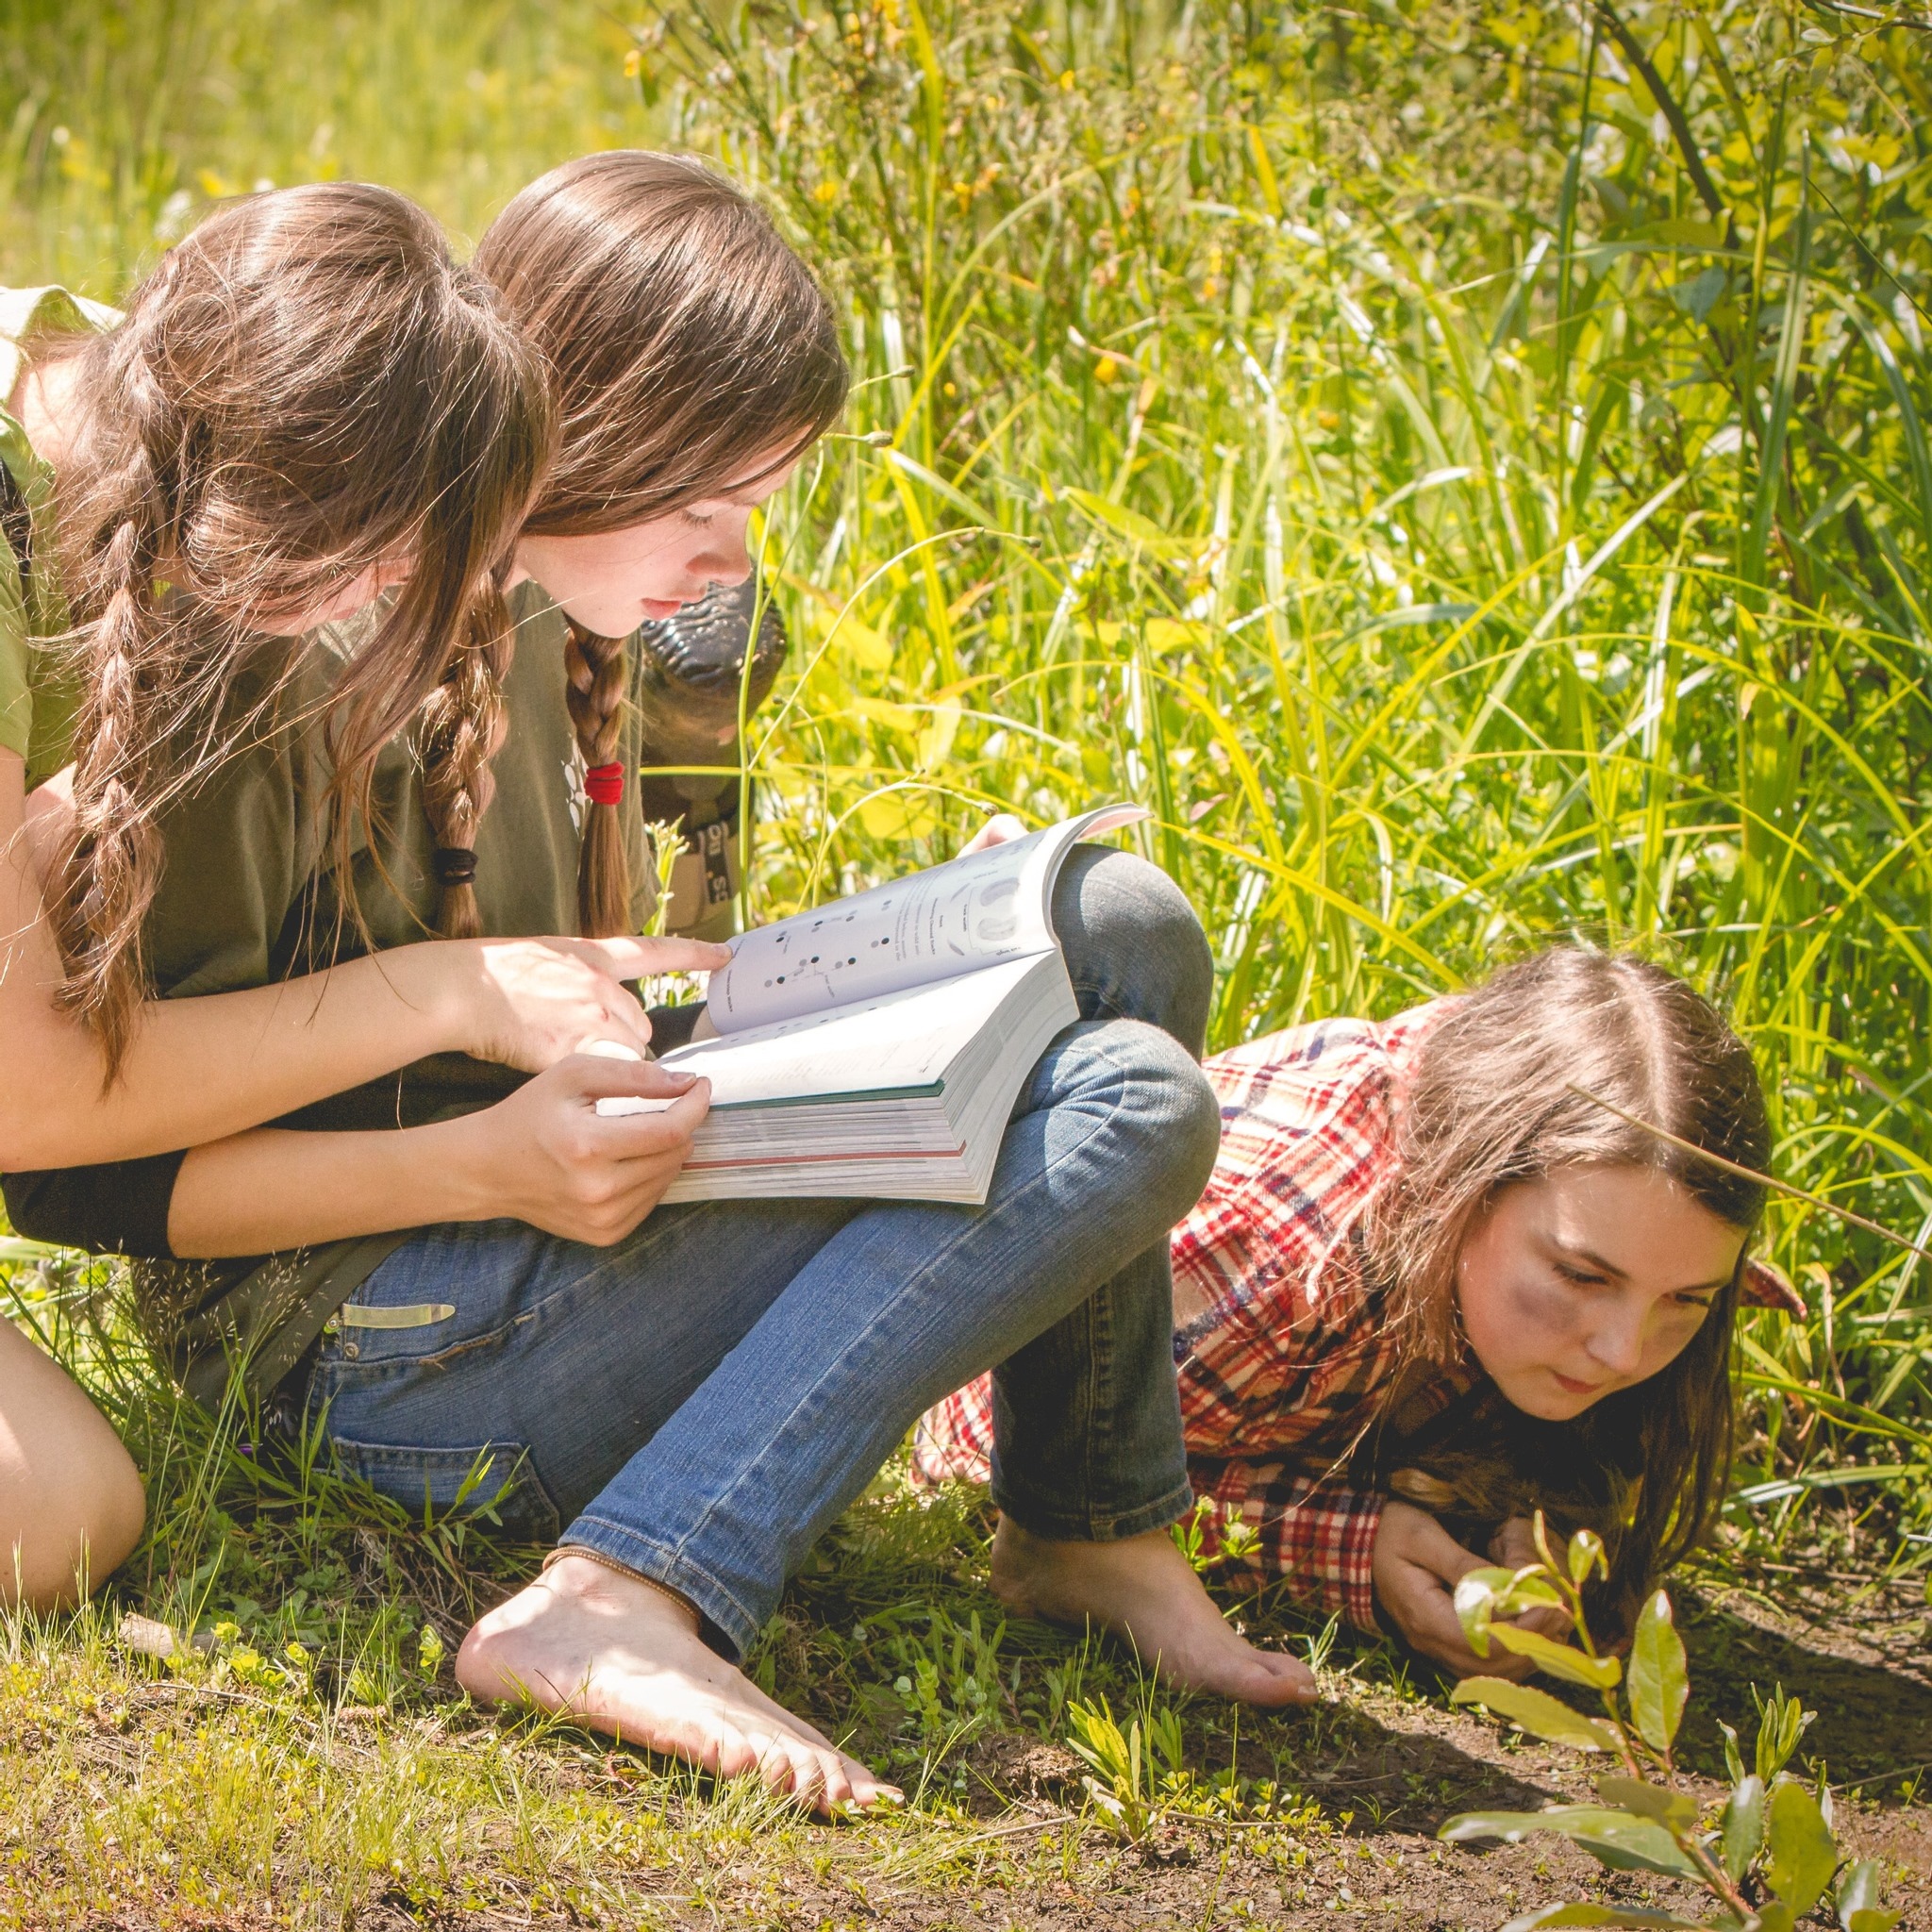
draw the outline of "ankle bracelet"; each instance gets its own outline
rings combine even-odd
[[[541,1565],[540,1575],[547,1573],[555,1564],[567,1557],[580,1557],[623,1577],[641,1584],[665,1598],[682,1610],[701,1619],[697,1607],[682,1594],[664,1583],[596,1549],[583,1545],[560,1545],[548,1553]]]

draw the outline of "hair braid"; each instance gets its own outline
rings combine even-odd
[[[618,762],[626,676],[625,641],[594,635],[574,621],[569,624],[566,658],[568,708],[586,766],[594,774]],[[622,780],[615,793],[587,784],[578,878],[579,923],[584,937],[600,938],[626,933],[631,924],[631,882],[617,805]]]
[[[490,286],[454,262],[437,225],[405,197],[364,184],[333,181],[263,192],[225,204],[164,256],[109,332],[41,347],[35,361],[71,369],[56,500],[58,565],[77,625],[70,648],[82,694],[75,724],[75,815],[48,899],[65,972],[60,997],[101,1040],[108,1082],[119,1074],[150,989],[143,921],[159,890],[171,812],[230,758],[279,733],[324,732],[335,774],[326,804],[337,852],[366,811],[375,758],[449,669],[451,639],[470,640],[439,704],[431,763],[450,842],[468,841],[488,798],[488,760],[502,731],[501,675],[508,648],[502,596],[494,582],[554,448],[555,421],[541,358],[505,316]],[[345,591],[402,564],[408,576],[373,617],[325,704],[298,717],[291,698],[311,646],[294,633],[339,605]]]
[[[490,765],[506,734],[508,722],[504,690],[514,642],[509,613],[499,589],[480,594],[472,606],[466,637],[446,673],[424,705],[419,741],[425,806],[437,842],[436,870],[441,886],[437,928],[444,938],[466,939],[480,936],[481,924],[474,884],[477,831],[495,793]]]
[[[179,683],[166,638],[171,625],[158,607],[157,572],[173,546],[182,509],[175,488],[181,426],[154,374],[143,331],[130,325],[114,343],[106,373],[124,397],[128,434],[122,461],[108,482],[121,513],[97,532],[85,572],[98,613],[85,642],[83,696],[76,719],[73,820],[57,866],[51,915],[66,971],[58,998],[95,1028],[111,1070],[125,1052],[147,990],[142,925],[159,881],[163,849],[152,811],[158,755],[175,724]]]

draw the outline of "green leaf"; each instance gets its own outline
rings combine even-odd
[[[1658,1932],[1717,1932],[1715,1928],[1665,1912],[1646,1910],[1638,1907],[1582,1903],[1547,1906],[1514,1919],[1502,1927],[1502,1932],[1542,1932],[1542,1928],[1587,1926],[1658,1928]],[[1737,1922],[1728,1920],[1724,1932],[1731,1932]]]
[[[1466,1574],[1456,1585],[1452,1600],[1466,1639],[1478,1656],[1490,1656],[1488,1630],[1501,1595],[1514,1582],[1514,1573],[1497,1568],[1482,1568]]]
[[[1794,1781],[1783,1781],[1772,1790],[1769,1805],[1766,1877],[1780,1899],[1789,1906],[1794,1918],[1803,1916],[1822,1895],[1837,1865],[1839,1857],[1833,1837],[1810,1790]]]
[[[1674,1626],[1672,1607],[1666,1592],[1659,1589],[1643,1607],[1637,1621],[1632,1644],[1628,1680],[1631,1713],[1640,1735],[1655,1751],[1667,1756],[1678,1728],[1688,1697],[1688,1675],[1684,1645]]]
[[[1158,556],[1181,555],[1190,548],[1186,541],[1171,536],[1145,515],[1089,491],[1068,487],[1059,492],[1093,520]]]
[[[56,1246],[22,1239],[0,1239],[0,1263],[31,1263],[57,1257],[64,1252]]]
[[[1580,1589],[1593,1566],[1607,1581],[1608,1574],[1607,1557],[1603,1541],[1594,1531],[1585,1528],[1576,1531],[1571,1539],[1566,1555],[1568,1574],[1573,1583]]]
[[[1459,1682],[1449,1694],[1451,1703],[1479,1705],[1538,1737],[1586,1751],[1610,1751],[1616,1748],[1616,1739],[1607,1727],[1586,1717],[1541,1690],[1492,1677],[1475,1676]]]
[[[1597,1790],[1606,1803],[1655,1820],[1674,1831],[1683,1831],[1694,1824],[1698,1813],[1695,1801],[1681,1793],[1624,1775],[1606,1775],[1597,1779]]]
[[[1501,1811],[1457,1814],[1443,1823],[1437,1835],[1441,1840],[1458,1842],[1474,1839],[1495,1838],[1513,1843],[1536,1830],[1559,1828],[1549,1822],[1548,1814]]]
[[[1592,1658],[1572,1645],[1559,1643],[1540,1634],[1505,1622],[1491,1624],[1488,1635],[1512,1653],[1530,1657],[1541,1670],[1562,1680],[1603,1690],[1616,1686],[1622,1675],[1621,1662],[1613,1656]]]
[[[1790,1757],[1804,1733],[1817,1714],[1804,1709],[1800,1699],[1786,1694],[1778,1683],[1771,1698],[1762,1701],[1755,1767],[1757,1774],[1769,1787]]]
[[[1724,1807],[1721,1826],[1722,1857],[1728,1876],[1736,1882],[1747,1872],[1762,1845],[1766,1794],[1763,1783],[1754,1774],[1742,1777],[1735,1786]]]
[[[1564,1600],[1541,1563],[1533,1563],[1516,1571],[1489,1565],[1467,1573],[1457,1584],[1454,1597],[1467,1627],[1469,1615],[1477,1614],[1486,1601],[1489,1605],[1488,1616],[1511,1617],[1530,1607],[1562,1607]]]
[[[1454,1816],[1440,1828],[1438,1838],[1451,1842],[1491,1837],[1513,1842],[1540,1830],[1562,1835],[1613,1869],[1649,1871],[1703,1884],[1703,1874],[1659,1824],[1620,1810],[1595,1806],[1554,1806],[1539,1813],[1478,1812]]]
[[[1917,493],[1921,523],[1928,541],[1932,543],[1932,454],[1907,381],[1886,340],[1849,302],[1840,299],[1840,307],[1859,332],[1883,373],[1893,398]]]
[[[1643,232],[1647,238],[1684,247],[1715,250],[1724,247],[1726,225],[1722,221],[1679,218],[1653,223]]]
[[[1843,1932],[1888,1932],[1900,1922],[1903,1913],[1882,1907],[1880,1890],[1881,1866],[1878,1860],[1862,1860],[1849,1866],[1836,1891],[1836,1912]]]
[[[1722,266],[1710,265],[1696,275],[1678,282],[1669,289],[1668,293],[1674,306],[1702,324],[1727,291],[1729,277]]]
[[[1792,258],[1785,290],[1778,351],[1773,377],[1771,406],[1759,439],[1757,475],[1752,519],[1740,558],[1740,573],[1749,586],[1764,586],[1766,560],[1784,476],[1784,447],[1795,403],[1805,342],[1810,259],[1811,213],[1809,205],[1810,148],[1804,153]]]

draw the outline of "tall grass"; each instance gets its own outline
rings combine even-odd
[[[1220,952],[1216,1044],[1322,1013],[1393,1011],[1554,933],[1645,946],[1724,1000],[1768,1075],[1785,1175],[1924,1240],[1932,1229],[1925,676],[1932,573],[1925,50],[1904,8],[1383,3],[1362,8],[799,1],[607,16],[585,7],[207,0],[56,8],[33,0],[1,59],[7,273],[112,288],[215,192],[342,171],[391,179],[472,233],[523,177],[590,144],[656,138],[710,152],[757,187],[836,290],[860,384],[848,425],[768,522],[766,568],[797,640],[791,676],[750,735],[760,808],[750,893],[761,916],[944,854],[996,803],[1042,821],[1100,796],[1135,796],[1157,813],[1147,847],[1193,895]],[[1932,1512],[1932,1298],[1913,1259],[1790,1203],[1774,1208],[1770,1241],[1814,1312],[1750,1319],[1742,1348],[1756,1426],[1737,1521],[1773,1538],[1817,1518],[1806,1503],[1879,1504],[1877,1555]]]
[[[1218,1042],[1329,1011],[1390,1011],[1554,933],[1647,947],[1726,1002],[1769,1076],[1785,1174],[1925,1239],[1928,979],[1924,777],[1932,471],[1926,453],[1924,50],[1910,27],[1799,8],[1480,7],[1066,8],[881,1],[664,13],[639,36],[646,83],[667,90],[674,130],[758,183],[840,288],[861,384],[850,430],[770,534],[772,559],[808,654],[761,744],[760,893],[775,908],[944,849],[994,802],[1047,819],[1093,795],[1133,795],[1158,815],[1149,847],[1193,895],[1221,950]],[[1753,1318],[1743,1356],[1760,1423],[1745,1495],[1760,1510],[1869,1479],[1922,1519],[1932,1496],[1927,1292],[1911,1258],[1789,1203],[1773,1210],[1773,1246],[1809,1296],[1813,1319]]]
[[[10,281],[58,280],[109,299],[211,199],[257,187],[350,175],[410,190],[460,232],[474,237],[514,189],[567,155],[636,138],[635,89],[623,71],[627,37],[609,10],[593,0],[8,0],[0,10],[0,263]]]

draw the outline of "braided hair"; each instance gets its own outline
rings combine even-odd
[[[491,713],[509,644],[498,576],[552,449],[552,419],[541,365],[503,316],[488,284],[455,264],[434,222],[402,195],[358,183],[325,183],[261,193],[225,204],[168,255],[132,295],[125,321],[103,336],[54,345],[43,358],[72,361],[73,449],[62,462],[56,505],[62,574],[71,588],[83,692],[76,722],[73,824],[58,859],[50,908],[66,971],[59,997],[100,1037],[110,1082],[123,1061],[148,988],[142,926],[160,875],[162,810],[264,728],[298,654],[286,641],[291,623],[379,574],[409,573],[340,677],[328,708],[335,852],[345,861],[381,746],[425,703],[484,722],[480,734],[444,729],[453,819],[486,803]],[[287,664],[243,718],[231,715],[239,673],[279,648]]]
[[[618,757],[626,679],[625,641],[595,635],[573,621],[569,624],[566,648],[567,705],[586,768],[584,816],[577,887],[580,925],[587,936],[605,937],[622,933],[629,923],[631,882],[618,812],[624,774]]]

